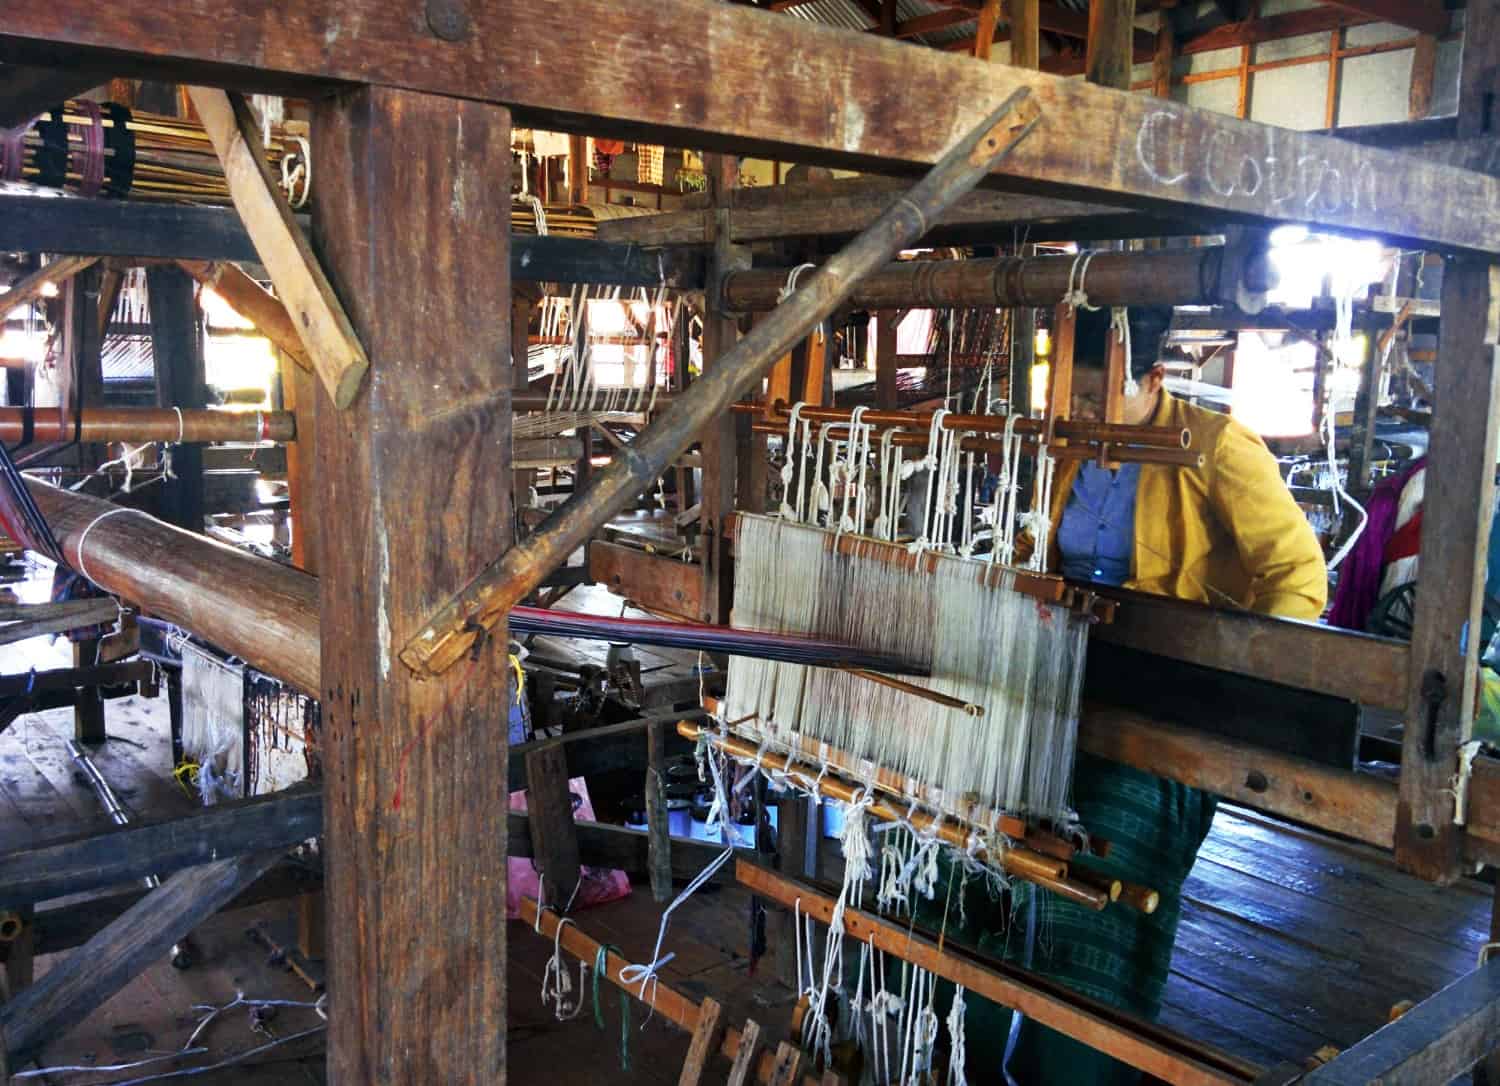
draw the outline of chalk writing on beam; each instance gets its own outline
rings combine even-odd
[[[1191,124],[1187,116],[1167,109],[1150,112],[1140,124],[1134,145],[1138,167],[1157,185],[1195,189],[1204,187],[1221,198],[1264,199],[1277,211],[1292,216],[1327,216],[1345,212],[1378,212],[1378,178],[1374,167],[1364,159],[1352,168],[1342,167],[1320,154],[1296,154],[1296,134],[1271,127],[1232,129]]]

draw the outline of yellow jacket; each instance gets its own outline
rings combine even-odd
[[[1256,612],[1306,620],[1317,620],[1327,601],[1327,570],[1317,538],[1284,484],[1272,455],[1257,435],[1233,418],[1187,404],[1163,390],[1151,426],[1191,429],[1193,449],[1204,454],[1204,465],[1198,469],[1146,464],[1140,470],[1135,513],[1133,571],[1126,588],[1221,606],[1233,601]],[[1081,461],[1059,463],[1054,483],[1049,569],[1059,570],[1058,528]]]

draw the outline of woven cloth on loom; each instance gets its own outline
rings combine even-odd
[[[782,751],[800,748],[817,759],[821,743],[861,760],[855,776],[869,780],[878,766],[900,775],[908,795],[950,814],[967,817],[973,804],[1040,819],[1067,819],[1087,625],[1066,609],[1015,591],[1009,569],[945,554],[910,560],[903,547],[845,536],[840,547],[833,533],[782,519],[743,514],[737,518],[734,626],[817,635],[930,666],[931,676],[923,685],[983,709],[977,716],[871,682],[850,672],[735,657],[730,665],[724,715],[735,730]]]

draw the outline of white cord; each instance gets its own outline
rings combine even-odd
[[[113,515],[139,512],[138,510],[122,507],[114,507],[102,513],[91,521],[83,530],[79,538],[77,549],[78,569],[89,581],[97,585],[98,583],[87,570],[84,549],[87,538],[92,528],[103,520]]]

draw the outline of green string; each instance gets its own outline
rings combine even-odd
[[[600,977],[607,976],[608,968],[607,954],[611,952],[623,956],[619,948],[611,944],[602,944],[597,951],[593,970],[592,993],[593,1012],[596,1025],[602,1032],[606,1027],[600,996]],[[620,992],[620,1066],[622,1071],[630,1072],[630,1012],[631,996],[621,987]]]

